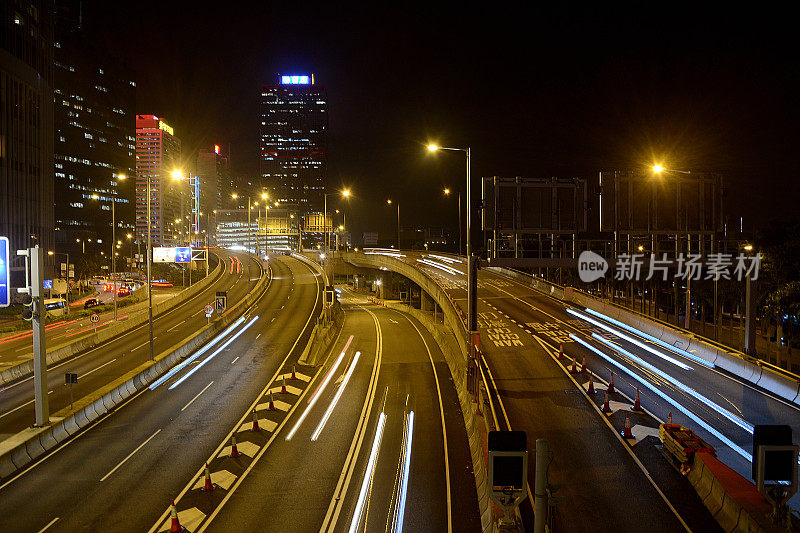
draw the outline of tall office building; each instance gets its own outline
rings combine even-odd
[[[27,248],[37,243],[46,250],[53,249],[53,72],[53,2],[47,0],[31,1],[17,0],[2,2],[0,8],[0,235],[9,237],[11,250]],[[11,267],[12,285],[18,287],[24,284],[24,262],[18,261],[15,256]]]
[[[260,170],[263,186],[271,191],[271,196],[287,207],[293,207],[301,213],[320,212],[322,208],[327,169],[327,132],[328,124],[326,91],[324,87],[316,84],[313,75],[281,75],[276,85],[263,85],[261,90],[260,161]]]
[[[181,154],[181,144],[179,139],[174,136],[174,129],[156,115],[136,115],[136,201],[135,212],[137,237],[143,241],[147,239],[147,185],[149,179],[151,199],[151,236],[153,245],[174,246],[180,243],[179,232],[186,228],[184,224],[175,220],[181,218],[181,191],[187,189],[186,183],[172,179],[171,172],[179,166]]]
[[[56,8],[54,53],[55,59],[54,87],[55,155],[55,235],[57,252],[79,252],[85,247],[87,253],[109,252],[112,234],[112,201],[114,205],[117,238],[133,232],[134,168],[134,126],[135,84],[131,70],[119,59],[108,55],[107,51],[93,46],[84,32],[80,20],[80,7],[74,3],[58,0]],[[117,179],[121,174],[131,179]]]
[[[214,145],[213,149],[201,148],[198,153],[196,163],[196,174],[200,184],[199,188],[200,198],[200,230],[209,232],[209,240],[212,244],[216,242],[213,233],[214,226],[215,212],[222,209],[225,199],[229,198],[233,190],[230,174],[229,159],[219,145]]]

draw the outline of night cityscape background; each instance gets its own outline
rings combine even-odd
[[[5,0],[0,11],[0,422],[0,519],[13,531],[60,529],[350,531],[558,531],[593,530],[777,531],[800,527],[796,435],[800,428],[800,233],[797,140],[800,63],[792,17],[778,8],[705,5],[565,6],[438,4],[325,4]],[[33,498],[66,470],[63,493]]]

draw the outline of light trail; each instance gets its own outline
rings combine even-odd
[[[423,264],[428,265],[446,272],[452,275],[462,275],[463,273],[453,268],[443,264],[431,260],[425,259],[417,259],[417,261]]]
[[[692,368],[671,357],[658,351],[654,348],[643,343],[632,337],[614,329],[605,324],[580,313],[572,309],[567,308],[567,312],[576,316],[581,319],[597,326],[651,353],[685,370],[690,370]]]
[[[367,494],[374,471],[386,421],[386,416],[384,412],[381,412],[375,434],[366,470],[363,478],[357,503],[349,529],[349,533],[357,533],[366,500]]]
[[[681,404],[664,393],[653,384],[645,380],[621,364],[598,349],[571,333],[569,337],[587,348],[635,379],[644,385],[657,395],[716,437],[748,461],[752,463],[752,455],[747,452],[724,435],[704,421]]]
[[[199,357],[207,351],[245,320],[245,317],[240,317],[230,326],[223,332],[190,357],[175,367],[163,376],[150,385],[149,389],[153,390],[162,384]],[[143,346],[148,343],[145,343],[139,347]]]
[[[343,359],[350,344],[354,336],[351,335],[343,349],[321,383],[317,388],[308,401],[308,405],[306,409],[301,415],[286,437],[286,441],[290,441],[319,398],[331,379]]]
[[[233,336],[229,339],[209,356],[188,372],[168,388],[169,391],[175,388],[201,368],[234,341],[250,327],[260,317],[255,316]]]
[[[450,264],[456,263],[461,264],[462,262],[461,260],[455,259],[448,257],[429,253],[427,256],[436,258],[446,262]]]
[[[586,312],[603,319],[625,329],[630,332],[643,337],[673,352],[688,358],[698,363],[710,368],[715,368],[714,364],[699,357],[687,351],[669,344],[664,341],[621,322],[591,309],[586,308]]]
[[[414,411],[410,411],[406,418],[406,425],[404,433],[403,456],[402,476],[399,500],[396,510],[396,519],[394,531],[398,533],[402,533],[404,518],[404,512],[407,495],[407,489],[410,471],[411,455],[413,435],[414,419]]]
[[[339,388],[324,415],[311,437],[311,441],[316,441],[343,393],[352,375],[356,365],[360,357],[361,352],[357,351],[354,356],[353,360]]]

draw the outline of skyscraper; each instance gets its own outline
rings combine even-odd
[[[22,1],[0,3],[0,128],[0,235],[9,237],[11,250],[27,248],[37,243],[46,250],[53,249],[53,49],[53,2],[46,0]],[[12,285],[18,287],[24,284],[24,262],[17,261],[15,256],[11,267]]]
[[[200,183],[199,191],[200,195],[200,231],[205,230],[209,232],[209,243],[215,243],[213,232],[214,226],[214,212],[223,208],[223,203],[233,191],[230,174],[229,159],[223,152],[219,145],[214,145],[213,149],[201,148],[198,153],[196,164],[196,173]]]
[[[173,128],[164,121],[153,115],[136,115],[136,207],[135,212],[137,237],[143,240],[147,238],[147,184],[150,180],[151,208],[151,237],[154,245],[175,246],[181,241],[178,233],[184,227],[181,222],[175,222],[181,215],[181,188],[186,186],[182,183],[172,179],[171,172],[178,167],[181,155],[181,140],[174,136]]]
[[[134,127],[135,83],[130,69],[120,59],[109,56],[107,51],[93,46],[82,29],[79,13],[80,7],[69,2],[59,1],[56,12],[54,53],[55,59],[54,87],[55,155],[55,236],[57,251],[82,251],[82,245],[75,240],[101,240],[103,244],[86,252],[110,251],[112,218],[111,201],[115,202],[116,235],[132,233],[134,220]],[[121,173],[131,178],[126,180],[117,179]],[[100,201],[91,200],[96,194]]]
[[[327,174],[327,131],[328,125],[326,92],[324,87],[316,84],[313,75],[281,75],[276,85],[263,85],[261,91],[260,160],[260,170],[263,186],[271,191],[271,196],[283,205],[297,209],[301,213],[322,211],[323,197]]]

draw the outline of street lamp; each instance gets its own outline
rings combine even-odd
[[[396,203],[397,207],[397,249],[400,250],[400,206],[399,202]],[[387,199],[387,205],[391,205],[392,204],[392,200],[391,199]]]
[[[325,233],[325,239],[326,252],[330,252],[330,237],[328,229],[328,221],[327,198],[331,193],[324,193],[324,212],[323,229]],[[344,198],[349,198],[352,192],[348,189],[342,189],[339,194]],[[335,274],[335,271],[332,271],[332,278]],[[333,280],[330,281],[333,283]]]
[[[115,214],[116,194],[110,198],[112,210],[112,228],[111,251],[110,257],[111,263],[111,275],[113,290],[114,314],[114,321],[117,322],[117,289],[116,270],[115,266],[116,262],[115,248],[117,244],[115,231],[116,227]],[[118,174],[116,179],[123,181],[128,177],[124,174]],[[92,199],[99,200],[100,196],[96,194],[92,195]]]
[[[686,174],[691,174],[691,171],[684,170],[668,169],[664,168],[661,164],[654,164],[651,168],[655,174],[660,174],[664,172],[674,172]]]
[[[444,147],[433,144],[428,144],[427,149],[432,152],[441,151],[439,150],[463,152],[466,157],[466,202],[467,206],[466,213],[467,220],[466,231],[466,244],[467,266],[468,283],[467,292],[468,315],[467,328],[468,330],[470,355],[473,359],[475,355],[474,350],[478,338],[477,323],[477,273],[474,265],[471,248],[471,147],[463,148]]]
[[[458,233],[459,237],[458,250],[458,254],[461,255],[462,232],[461,225],[462,227],[461,220],[461,195],[459,190],[458,195]],[[449,188],[444,188],[443,192],[445,196],[449,196],[451,192]]]
[[[251,210],[251,198],[248,194],[248,206],[247,211],[248,215],[247,224],[247,252],[251,253]],[[252,278],[251,273],[251,262],[248,258],[248,293],[251,289]],[[232,199],[238,199],[239,195],[235,192],[231,194]]]

